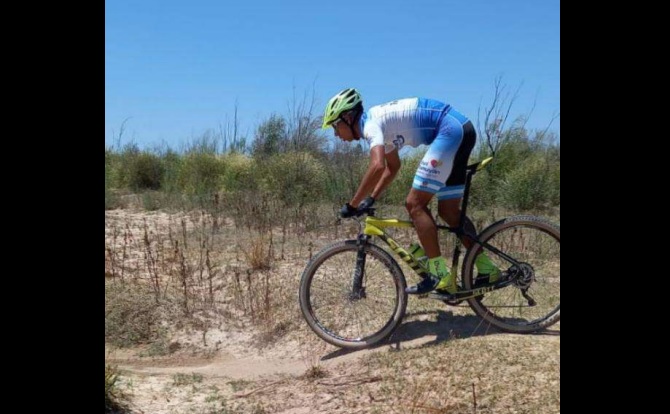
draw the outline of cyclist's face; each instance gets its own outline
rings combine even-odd
[[[349,126],[344,122],[340,121],[333,124],[334,132],[335,135],[344,141],[350,141],[354,140],[353,132]]]

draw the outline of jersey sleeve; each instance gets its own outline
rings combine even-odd
[[[375,122],[367,121],[364,127],[363,136],[368,143],[371,149],[376,146],[384,145],[385,149],[385,153],[391,152],[395,149],[394,145],[385,143],[382,128]]]

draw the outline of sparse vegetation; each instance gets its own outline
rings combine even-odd
[[[189,374],[178,373],[178,374],[173,375],[173,386],[181,386],[194,384],[203,382],[203,378],[202,374],[197,373],[193,373]]]
[[[241,222],[257,221],[256,226],[268,225],[262,218],[265,211],[272,214],[273,224],[280,220],[299,222],[309,217],[305,210],[315,201],[328,200],[336,208],[354,193],[368,162],[367,154],[355,144],[345,147],[341,143],[330,151],[296,151],[267,154],[263,152],[247,153],[188,152],[181,154],[168,149],[153,153],[149,151],[106,149],[105,209],[113,209],[121,206],[116,193],[141,191],[143,208],[147,210],[168,209],[179,210],[189,206],[228,212],[230,216]],[[493,162],[487,171],[476,177],[473,187],[473,207],[482,209],[494,206],[514,210],[548,212],[560,205],[560,142],[542,132],[531,132],[521,128],[511,132],[504,145],[498,149]],[[426,150],[418,150],[408,155],[399,174],[380,201],[388,204],[403,205],[418,163]],[[483,140],[472,155],[472,162],[492,155]]]
[[[354,192],[369,160],[363,148],[355,144],[326,147],[308,105],[296,105],[288,116],[274,115],[260,126],[251,140],[223,128],[219,133],[210,132],[177,151],[170,148],[142,149],[131,143],[121,148],[105,148],[106,239],[105,244],[105,341],[110,348],[137,350],[141,358],[197,357],[205,360],[237,340],[233,332],[244,332],[245,353],[254,355],[281,345],[305,366],[301,371],[278,382],[274,380],[217,379],[184,367],[182,372],[163,375],[166,389],[159,398],[176,398],[172,393],[185,393],[186,404],[171,413],[279,412],[292,407],[324,407],[322,412],[409,413],[559,413],[560,343],[543,336],[510,337],[507,341],[479,324],[467,309],[447,308],[441,303],[410,298],[407,321],[388,343],[363,358],[349,358],[344,365],[329,365],[323,357],[336,352],[305,328],[296,298],[299,274],[313,254],[327,243],[357,234],[355,226],[333,224],[338,207]],[[502,122],[494,132],[499,139],[493,167],[475,177],[471,218],[479,229],[512,212],[538,212],[560,221],[560,144],[544,133],[528,131],[517,123],[507,129]],[[407,155],[404,168],[378,204],[383,214],[405,217],[404,201],[422,152]],[[106,408],[120,410],[126,397],[119,389],[119,371],[106,364]],[[407,245],[416,239],[414,231],[398,229],[393,238]],[[491,154],[482,140],[473,155],[473,162]],[[428,335],[436,340],[418,348],[404,344]],[[409,268],[401,262],[409,283],[415,282]],[[290,397],[280,401],[272,396],[284,393]],[[455,242],[447,237],[445,245]]]
[[[118,384],[119,378],[119,370],[114,366],[105,364],[105,414],[122,414],[131,413],[128,404],[128,395],[121,391]]]
[[[157,303],[149,288],[140,284],[130,283],[107,282],[105,290],[105,338],[108,343],[121,347],[152,343],[162,343],[167,331],[161,326],[161,305]]]

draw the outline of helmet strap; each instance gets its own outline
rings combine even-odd
[[[355,113],[353,117],[354,119],[352,123],[349,123],[345,117],[341,118],[344,123],[349,127],[352,133],[352,137],[356,138],[355,136],[356,134],[354,129],[354,125],[359,122],[360,118],[362,115],[362,110],[361,112],[360,110]]]

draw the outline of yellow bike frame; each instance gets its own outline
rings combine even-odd
[[[365,226],[362,233],[369,236],[377,236],[389,245],[389,247],[411,267],[417,274],[422,275],[426,273],[426,269],[410,254],[394,240],[389,235],[384,232],[383,228],[413,228],[414,226],[413,222],[396,219],[385,219],[367,216],[365,220]]]
[[[366,236],[376,236],[383,240],[387,245],[421,277],[426,277],[427,271],[419,262],[384,231],[385,228],[414,228],[413,222],[404,220],[379,218],[368,216],[365,219],[365,226],[362,233]],[[493,286],[488,286],[465,291],[460,291],[453,295],[458,299],[465,299],[486,293],[495,289]],[[481,171],[493,158],[489,157],[480,162],[475,171]],[[461,209],[462,215],[461,220],[463,220],[467,206],[467,190],[466,188],[465,201]],[[458,277],[458,269],[454,258],[454,265],[451,270],[454,277]],[[470,179],[469,177],[465,188],[469,187]],[[455,250],[454,253],[457,258],[459,250]]]

